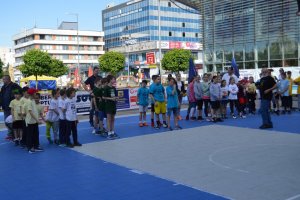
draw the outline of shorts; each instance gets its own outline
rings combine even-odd
[[[151,104],[151,112],[154,113],[155,112],[154,105],[155,104]]]
[[[282,107],[289,107],[289,97],[287,96],[282,96],[281,99],[282,103]]]
[[[105,117],[106,118],[107,118],[106,113],[103,111],[98,111],[97,114],[98,112],[98,117],[99,121],[103,121]]]
[[[202,110],[203,104],[203,100],[201,99],[199,100],[197,100],[197,106],[198,108],[196,109],[201,110]]]
[[[212,101],[210,102],[211,104],[212,109],[219,109],[220,107],[220,101]]]
[[[164,102],[156,102],[156,105],[154,107],[155,113],[158,114],[165,114],[166,112],[166,103]]]
[[[170,116],[171,116],[171,115],[173,111],[173,115],[176,116],[177,116],[178,110],[178,108],[168,108],[167,111],[167,115]]]
[[[139,112],[147,112],[148,108],[148,106],[139,105]]]
[[[24,123],[24,121],[22,120],[16,120],[18,121],[14,121],[12,124],[12,128],[15,129],[23,129]]]

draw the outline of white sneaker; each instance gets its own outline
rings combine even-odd
[[[95,134],[96,132],[95,128],[94,130],[93,128],[92,134]]]

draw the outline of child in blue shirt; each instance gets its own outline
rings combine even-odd
[[[170,123],[170,120],[172,112],[173,112],[173,116],[176,130],[182,129],[178,124],[178,110],[179,104],[178,95],[174,78],[170,78],[169,81],[169,85],[166,89],[167,95],[167,114],[168,116],[167,121],[169,130],[171,131],[173,130]]]
[[[142,82],[142,86],[138,89],[137,96],[138,100],[137,105],[139,105],[139,113],[140,111],[139,120],[139,127],[148,126],[147,122],[146,121],[146,113],[148,108],[149,102],[149,89],[147,87],[147,80],[143,80]]]

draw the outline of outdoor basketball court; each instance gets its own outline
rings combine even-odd
[[[121,117],[117,119],[117,125],[116,129],[121,138],[113,141],[108,141],[100,136],[92,135],[88,122],[81,122],[79,126],[79,139],[84,145],[78,148],[69,149],[47,144],[44,134],[44,127],[41,127],[41,139],[45,152],[33,154],[29,154],[25,151],[3,140],[5,136],[3,131],[1,135],[0,152],[0,199],[7,199],[129,199],[160,199],[164,200],[183,199],[193,200],[222,199],[238,199],[289,200],[300,199],[300,112],[291,115],[273,116],[275,128],[271,130],[261,130],[257,128],[261,121],[260,116],[249,116],[249,118],[236,120],[230,119],[223,123],[181,121],[184,130],[170,132],[165,129],[155,130],[149,127],[138,128],[136,116]]]

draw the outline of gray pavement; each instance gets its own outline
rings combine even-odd
[[[91,143],[83,146],[74,150],[93,157],[122,166],[123,166],[141,173],[146,173],[184,185],[232,199],[250,200],[271,200],[300,199],[300,135],[280,132],[215,125],[212,125],[178,131],[160,133],[110,141]]]

